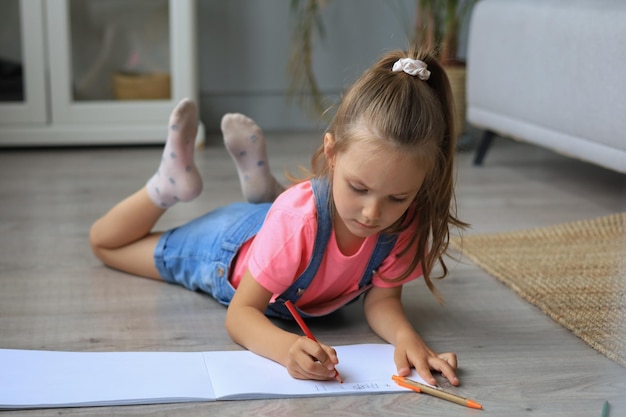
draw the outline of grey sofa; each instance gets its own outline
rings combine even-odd
[[[499,135],[525,141],[626,174],[626,0],[481,0],[475,5],[470,22],[467,56],[467,122],[486,131],[476,152],[475,163],[482,164],[492,139]]]

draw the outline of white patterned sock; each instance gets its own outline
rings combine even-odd
[[[194,150],[198,124],[197,108],[194,102],[188,99],[183,99],[175,108],[170,115],[168,129],[168,135],[160,165],[157,171],[148,181],[146,185],[149,197],[157,206],[165,209],[170,207],[179,201],[190,201],[199,195],[202,190],[202,182],[201,177],[194,162]]]
[[[267,156],[265,140],[261,128],[251,119],[242,114],[236,113],[230,113],[223,116],[221,126],[225,146],[235,163],[238,173],[243,194],[246,201],[253,203],[271,202],[285,189],[271,173]]]

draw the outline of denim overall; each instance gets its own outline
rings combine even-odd
[[[155,264],[161,276],[165,281],[181,285],[193,291],[199,290],[209,294],[222,304],[228,305],[236,292],[228,280],[230,266],[242,244],[255,235],[261,227],[272,203],[253,204],[245,203],[235,203],[211,212],[178,228],[168,231],[160,238],[154,253]],[[265,315],[286,319],[293,318],[283,303],[290,299],[295,305],[314,279],[322,260],[333,228],[331,211],[328,203],[330,191],[328,181],[321,179],[312,179],[311,183],[317,210],[317,230],[312,257],[306,269],[292,284],[289,288],[277,297],[275,302],[270,304]],[[359,283],[359,288],[350,302],[355,301],[370,285],[374,273],[395,245],[396,236],[380,234],[364,274]],[[300,311],[303,318],[312,316]]]

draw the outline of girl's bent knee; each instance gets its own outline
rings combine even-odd
[[[105,256],[105,252],[109,249],[104,244],[103,240],[98,232],[96,227],[92,226],[89,232],[89,242],[92,252],[98,259],[106,264]]]
[[[99,241],[97,236],[94,232],[93,227],[90,229],[89,236],[89,242],[92,252],[96,257],[102,261],[102,254],[101,252],[103,248],[102,247]]]

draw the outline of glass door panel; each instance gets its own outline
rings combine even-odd
[[[50,65],[51,113],[52,122],[61,125],[100,125],[107,129],[114,123],[118,126],[163,123],[176,103],[184,97],[196,95],[195,74],[195,0],[46,0],[48,56]]]
[[[171,88],[169,7],[168,0],[70,0],[69,4],[71,55],[71,92],[73,101],[134,100],[167,100],[171,98]]]
[[[9,125],[28,123],[37,124],[42,124],[47,120],[46,110],[45,61],[43,46],[43,13],[41,0],[2,0],[2,11],[0,15],[0,124]]]
[[[0,15],[0,102],[23,102],[25,96],[24,91],[22,43],[21,36],[20,13],[20,7],[19,0],[3,0],[3,11]]]

